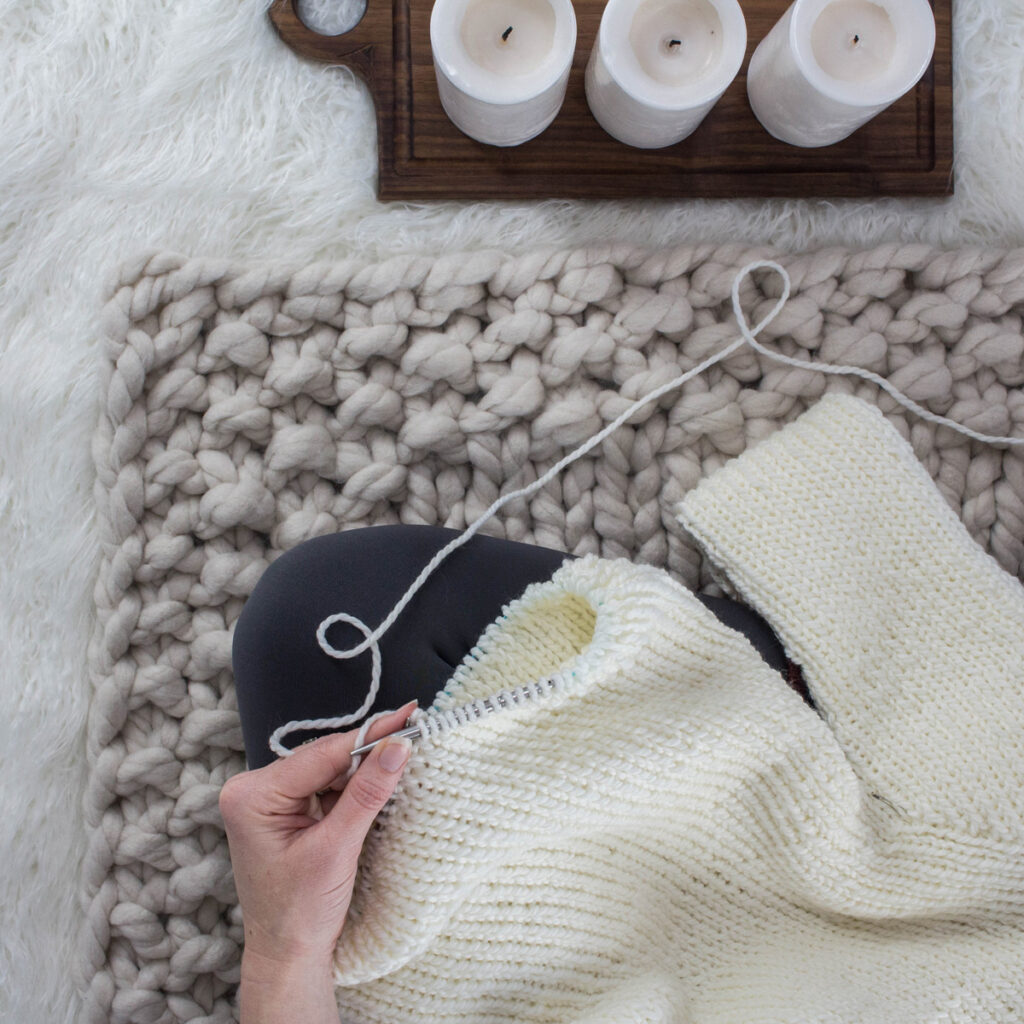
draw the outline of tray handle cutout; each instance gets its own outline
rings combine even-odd
[[[392,38],[391,6],[388,0],[367,0],[367,8],[359,22],[350,30],[339,35],[323,35],[312,29],[303,22],[296,8],[296,0],[275,0],[268,12],[271,22],[286,45],[301,56],[324,63],[345,65],[361,75],[369,83],[373,82],[375,65],[380,63],[381,52]]]

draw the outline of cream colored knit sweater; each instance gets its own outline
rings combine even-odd
[[[504,711],[417,745],[398,794],[368,843],[350,919],[336,953],[338,998],[345,1022],[543,1022],[609,1024],[1024,1021],[1024,589],[975,545],[904,442],[876,409],[850,397],[829,397],[788,427],[708,478],[678,511],[735,591],[768,619],[804,672],[820,716],[764,664],[743,636],[720,624],[689,592],[659,569],[587,557],[533,586],[489,628],[436,703],[442,708],[557,672],[559,690],[526,707]]]

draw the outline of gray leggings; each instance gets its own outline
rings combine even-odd
[[[336,717],[355,711],[364,700],[370,676],[370,652],[349,660],[330,659],[320,648],[314,635],[321,620],[342,610],[373,626],[381,622],[427,561],[457,533],[443,528],[397,525],[359,529],[313,539],[284,554],[268,568],[249,599],[236,626],[232,655],[248,768],[258,768],[276,759],[267,742],[273,730],[293,719]],[[530,583],[548,579],[568,556],[565,552],[477,535],[443,561],[380,641],[383,665],[380,689],[370,713],[400,706],[413,698],[426,708],[486,628]],[[722,622],[744,633],[763,657],[807,697],[797,667],[790,663],[769,625],[750,608],[728,599],[697,595]],[[354,627],[338,622],[328,630],[328,640],[337,648],[352,647],[363,637]],[[317,734],[294,732],[284,742],[291,748]]]

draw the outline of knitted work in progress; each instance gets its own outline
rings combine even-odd
[[[679,513],[729,583],[767,618],[800,662],[821,718],[768,667],[742,635],[722,626],[695,596],[658,568],[591,556],[532,586],[488,629],[437,700],[440,707],[485,697],[506,686],[553,674],[557,684],[547,697],[421,740],[366,850],[356,896],[335,960],[344,1021],[725,1022],[743,1020],[892,1022],[1019,1021],[1024,1007],[1024,587],[975,546],[902,440],[875,408],[849,396],[828,396],[796,422],[712,476],[686,499]]]
[[[923,405],[986,433],[1024,435],[1024,252],[942,252],[916,245],[783,256],[765,249],[708,246],[653,252],[618,246],[513,257],[493,252],[280,268],[150,255],[122,271],[104,316],[111,375],[94,448],[104,555],[96,590],[98,627],[89,660],[95,687],[88,738],[90,842],[81,886],[86,920],[81,968],[91,1022],[230,1021],[242,934],[216,798],[224,780],[244,766],[230,667],[231,630],[244,601],[270,560],[306,538],[350,527],[397,521],[464,527],[502,494],[530,482],[638,397],[708,357],[736,337],[729,301],[733,278],[752,259],[777,258],[792,276],[793,298],[760,339],[788,354],[875,369]],[[770,436],[828,392],[857,394],[886,412],[976,542],[1014,576],[1024,563],[1024,453],[983,446],[914,418],[871,384],[780,367],[746,349],[649,407],[527,502],[504,509],[485,533],[663,567],[689,589],[713,584],[711,569],[672,512],[701,478]],[[742,295],[752,323],[775,302],[748,280]],[[339,695],[339,714],[359,706],[362,692]]]

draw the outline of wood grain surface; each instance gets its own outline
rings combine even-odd
[[[696,132],[683,142],[660,150],[637,150],[606,135],[591,115],[585,99],[584,73],[605,0],[574,0],[578,29],[576,53],[564,105],[553,124],[537,138],[515,148],[485,146],[462,134],[445,116],[437,91],[429,39],[431,0],[369,0],[366,13],[354,30],[339,36],[321,36],[301,22],[292,0],[275,0],[268,14],[283,40],[300,56],[353,69],[368,83],[376,105],[379,161],[378,195],[384,200],[570,198],[574,199],[673,198],[946,196],[953,193],[952,55],[951,0],[933,0],[938,39],[933,63],[915,89],[841,143],[819,149],[801,149],[776,141],[757,122],[746,98],[746,66],[755,47],[789,6],[789,0],[740,0],[748,26],[748,53],[739,75]]]

